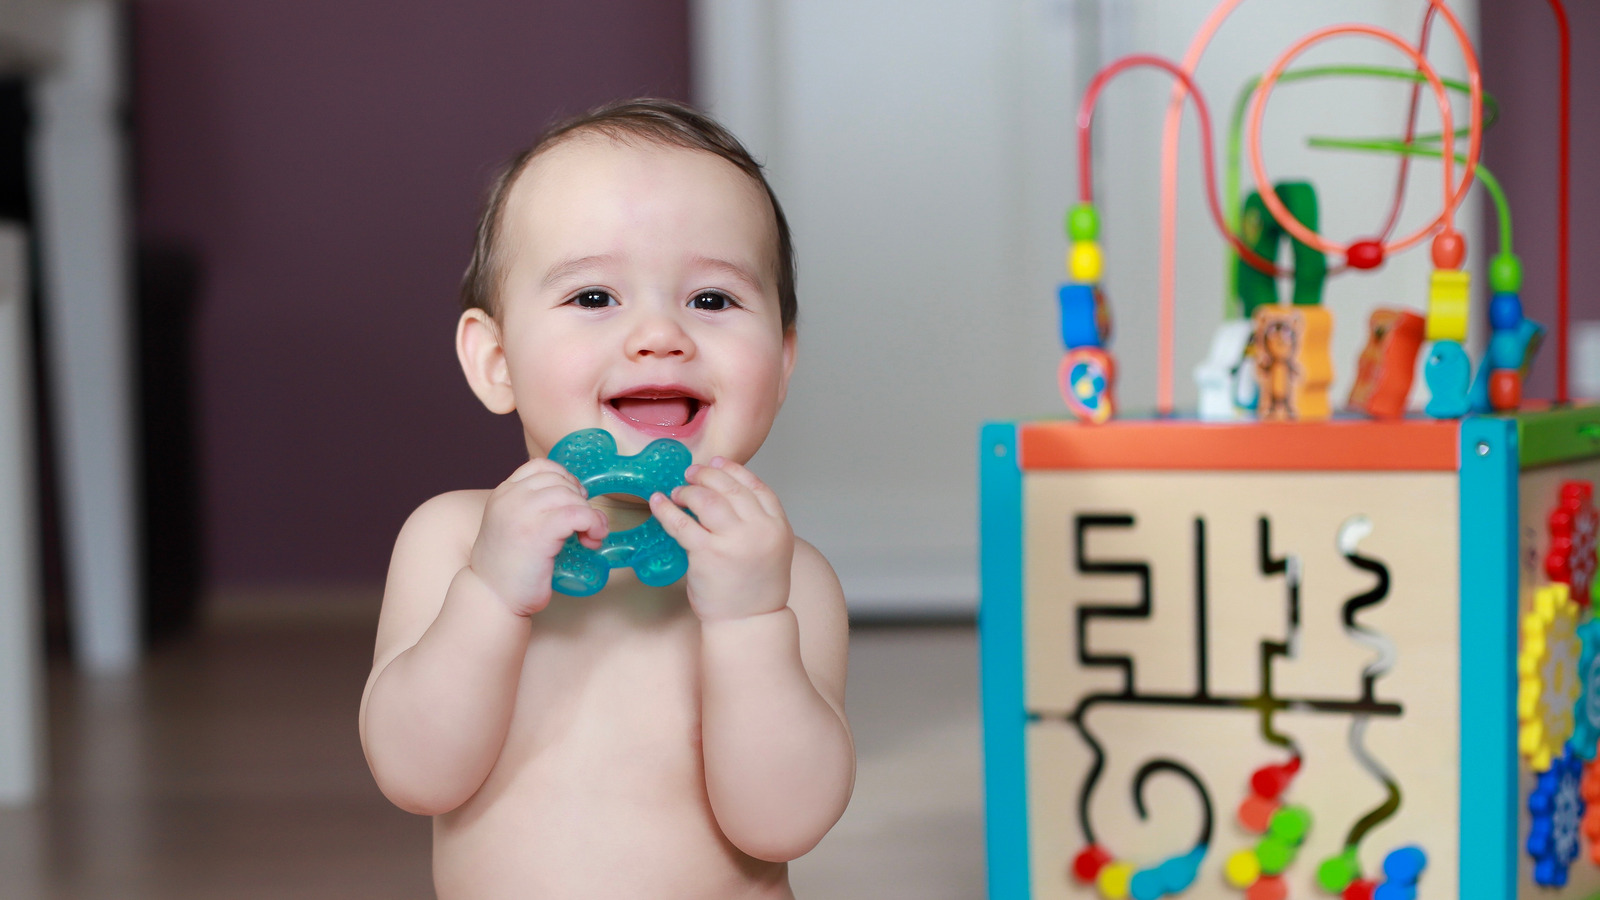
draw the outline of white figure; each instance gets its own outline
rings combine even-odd
[[[1215,332],[1208,357],[1193,371],[1199,395],[1198,418],[1203,421],[1235,421],[1245,418],[1255,401],[1255,379],[1248,377],[1243,358],[1251,336],[1251,323],[1245,319],[1224,321]]]

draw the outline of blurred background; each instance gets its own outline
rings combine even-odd
[[[621,96],[654,95],[696,101],[724,119],[764,160],[794,226],[800,269],[801,359],[788,406],[755,465],[784,498],[794,524],[836,563],[858,622],[851,700],[864,766],[855,807],[821,849],[794,869],[802,896],[873,896],[970,897],[982,894],[973,615],[976,602],[975,430],[983,419],[1060,415],[1053,288],[1063,275],[1061,214],[1076,197],[1072,121],[1084,86],[1102,64],[1133,50],[1178,57],[1213,3],[1203,0],[391,0],[383,5],[333,0],[0,0],[0,479],[0,897],[427,896],[427,825],[385,805],[361,764],[353,722],[391,542],[406,514],[434,493],[496,484],[522,461],[516,423],[487,414],[467,390],[451,349],[458,285],[480,202],[497,167],[554,120]],[[1483,154],[1511,196],[1530,318],[1554,323],[1556,31],[1542,1],[1461,0],[1502,118]],[[1154,405],[1156,178],[1165,77],[1133,72],[1104,94],[1095,140],[1125,406]],[[1341,240],[1377,227],[1395,163],[1305,150],[1306,133],[1397,134],[1407,91],[1392,84],[1336,84],[1289,88],[1274,98],[1265,145],[1277,177],[1310,176],[1324,193],[1324,227]],[[1582,163],[1600,135],[1600,6],[1574,2],[1573,318],[1575,391],[1600,394],[1600,233],[1600,175]],[[1223,29],[1198,75],[1216,109],[1298,35],[1332,22],[1366,20],[1415,38],[1424,0],[1255,0]],[[1179,258],[1178,401],[1193,405],[1190,378],[1222,313],[1222,244],[1204,218],[1193,113],[1185,117]],[[1372,305],[1421,305],[1428,262],[1414,252],[1375,275],[1334,282],[1327,300],[1343,323],[1361,322]],[[1437,167],[1422,162],[1413,173],[1403,230],[1437,213]],[[1345,40],[1305,58],[1401,65],[1384,46]],[[1347,325],[1336,347],[1341,398],[1362,336]],[[1548,347],[1528,386],[1531,397],[1552,394],[1554,354]],[[1460,76],[1459,54],[1441,28],[1432,42],[1442,72]],[[1468,263],[1479,271],[1498,238],[1477,228]],[[288,859],[326,858],[318,876],[291,877]]]

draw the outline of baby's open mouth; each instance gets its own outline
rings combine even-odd
[[[622,419],[634,424],[659,428],[680,428],[688,424],[699,414],[704,404],[698,398],[674,392],[644,391],[614,398],[607,401]]]

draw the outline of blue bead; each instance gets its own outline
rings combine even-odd
[[[1060,286],[1058,293],[1061,338],[1065,349],[1070,350],[1079,347],[1098,347],[1102,346],[1093,285],[1080,283],[1068,283]]]
[[[1409,846],[1397,849],[1388,854],[1383,863],[1383,870],[1387,878],[1393,881],[1404,883],[1414,883],[1419,879],[1427,864],[1427,854],[1419,847]]]
[[[1133,900],[1160,900],[1164,895],[1164,885],[1159,869],[1146,869],[1135,874],[1131,881],[1130,889]]]
[[[1489,308],[1489,315],[1491,326],[1495,331],[1506,331],[1516,329],[1523,319],[1523,311],[1519,293],[1498,293],[1492,296]]]
[[[1493,369],[1520,369],[1524,356],[1525,343],[1518,331],[1506,330],[1495,331],[1490,340],[1487,355],[1489,367]]]
[[[1373,900],[1416,900],[1417,892],[1415,886],[1388,882],[1377,888],[1373,895]]]
[[[1196,879],[1199,868],[1204,858],[1206,849],[1205,845],[1200,845],[1185,856],[1173,857],[1162,864],[1159,869],[1166,894],[1178,894],[1188,889]]]

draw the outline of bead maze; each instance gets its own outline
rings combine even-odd
[[[1213,175],[1211,117],[1192,75],[1207,41],[1242,0],[1222,0],[1181,64],[1141,53],[1115,61],[1090,81],[1078,113],[1080,195],[1066,216],[1068,282],[1057,291],[1064,351],[1059,382],[1070,421],[987,424],[980,438],[983,698],[990,898],[1338,898],[1353,900],[1554,898],[1588,900],[1600,894],[1600,626],[1592,610],[1600,535],[1600,407],[1571,405],[1560,351],[1554,402],[1525,399],[1523,385],[1545,330],[1524,317],[1506,198],[1478,158],[1482,133],[1497,118],[1464,28],[1443,0],[1429,0],[1418,42],[1361,23],[1323,28],[1294,43],[1241,92],[1230,126],[1225,191]],[[1159,68],[1176,80],[1164,149],[1158,416],[1130,419],[1116,406],[1100,210],[1094,206],[1090,134],[1097,98],[1110,79],[1133,67]],[[1437,159],[1442,187],[1440,211],[1412,233],[1396,236],[1398,200],[1378,232],[1339,243],[1318,232],[1319,204],[1313,184],[1271,181],[1259,153],[1261,123],[1275,85],[1331,76],[1409,81],[1412,99],[1399,140],[1313,138],[1314,147],[1397,156],[1401,192],[1415,159]],[[1198,116],[1207,208],[1231,256],[1226,320],[1199,368],[1201,418],[1178,416],[1172,406],[1171,227],[1177,110],[1191,102]],[[1426,243],[1434,271],[1412,306],[1373,312],[1355,384],[1342,410],[1329,398],[1331,313],[1320,302],[1326,278],[1352,276]],[[1476,183],[1499,208],[1499,248],[1488,265],[1489,308],[1473,310],[1468,249],[1454,213]],[[1348,36],[1374,40],[1406,57],[1410,67],[1295,65],[1308,47]],[[1456,37],[1468,72],[1463,80],[1440,75],[1427,57],[1428,34],[1437,21]],[[1440,131],[1418,134],[1419,97],[1436,97]],[[1464,345],[1480,315],[1490,339],[1475,366]],[[1420,413],[1409,402],[1418,360],[1430,394]],[[1238,182],[1246,158],[1256,186],[1246,197]],[[1555,331],[1565,344],[1565,274]],[[1451,110],[1451,92],[1465,97],[1466,113]]]

